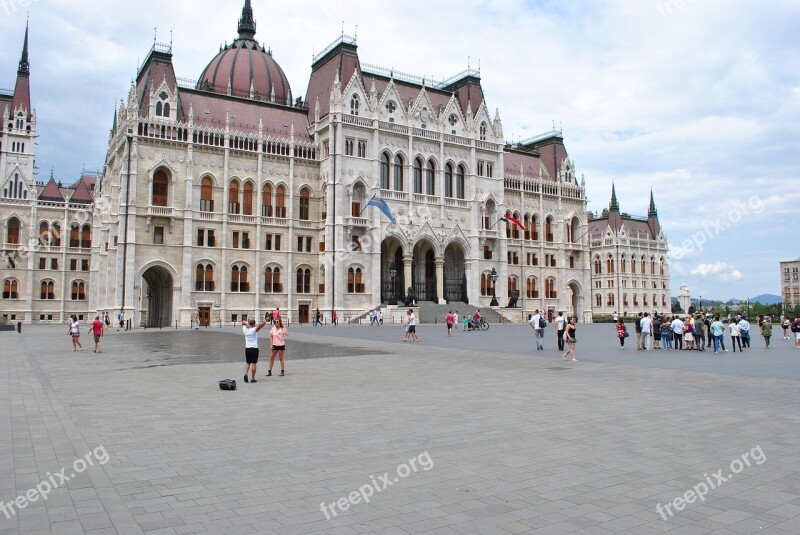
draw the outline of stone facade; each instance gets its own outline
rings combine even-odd
[[[791,261],[780,262],[782,298],[784,309],[792,309],[800,307],[800,257],[798,259]]]

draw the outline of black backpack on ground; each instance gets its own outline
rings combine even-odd
[[[236,390],[236,381],[231,379],[225,379],[220,381],[219,382],[219,388],[222,390]]]

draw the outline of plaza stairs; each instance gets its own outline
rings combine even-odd
[[[471,314],[476,310],[476,306],[463,303],[464,302],[455,302],[448,304],[441,305],[433,302],[418,302],[419,314],[419,319],[422,324],[443,324],[448,311],[458,311],[459,315],[459,320],[469,314]],[[500,323],[500,312],[488,308],[480,308],[481,314],[489,323]]]

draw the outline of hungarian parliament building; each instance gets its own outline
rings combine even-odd
[[[62,322],[72,313],[84,320],[107,310],[113,318],[122,310],[135,327],[188,326],[197,318],[206,326],[260,317],[278,307],[291,322],[308,322],[318,310],[346,321],[377,307],[412,301],[451,304],[464,312],[489,308],[493,301],[519,312],[508,317],[523,318],[537,309],[565,313],[588,323],[597,315],[671,310],[668,249],[652,198],[647,218],[620,213],[615,193],[603,214],[588,213],[585,179],[578,175],[558,130],[517,143],[506,143],[500,114],[487,106],[479,71],[469,69],[446,80],[427,79],[360,62],[356,40],[344,34],[315,56],[305,96],[297,96],[269,48],[256,39],[256,24],[250,0],[245,1],[234,42],[222,47],[195,80],[176,77],[171,45],[154,44],[113,116],[103,172],[81,176],[76,182],[37,181],[34,164],[38,120],[32,107],[27,27],[14,90],[0,90],[0,161],[3,287],[0,316],[25,323]]]

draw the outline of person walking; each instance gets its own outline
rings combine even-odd
[[[383,311],[381,310],[379,310],[377,315],[378,321],[378,326],[382,326],[384,324],[384,320]]]
[[[468,315],[461,318],[462,332],[466,332],[468,329],[469,315]]]
[[[569,360],[573,362],[579,362],[575,357],[575,348],[576,344],[575,331],[575,317],[570,317],[566,325],[564,336],[568,349],[563,355],[564,360]]]
[[[248,321],[242,321],[243,331],[245,338],[245,361],[246,359],[243,381],[248,384],[248,372],[250,375],[249,382],[257,383],[256,376],[256,370],[259,357],[258,340],[258,333],[268,322],[270,315],[266,314],[263,322],[257,326],[255,318]]]
[[[458,311],[455,311],[454,314],[454,329],[456,332],[460,329],[458,329],[459,323],[459,315]]]
[[[766,349],[770,349],[770,339],[772,335],[772,329],[771,318],[768,316],[764,318],[761,324],[761,333],[765,341]]]
[[[732,320],[728,323],[731,339],[731,343],[734,354],[736,351],[736,346],[738,342],[739,348],[739,353],[743,352],[741,341],[741,333],[737,323]]]
[[[724,345],[724,338],[723,336],[725,328],[718,315],[714,317],[714,322],[712,322],[710,331],[713,338],[714,353],[717,354],[720,346],[721,346],[723,352],[727,351]]]
[[[121,311],[117,314],[117,318],[119,326],[117,330],[118,331],[124,328],[125,320],[124,310],[119,310]]]
[[[414,342],[419,342],[418,338],[416,334],[416,318],[414,314],[412,309],[407,310],[407,318],[405,324],[406,332],[403,341],[406,342],[410,339]]]
[[[643,350],[642,343],[642,339],[641,322],[643,315],[640,311],[637,316],[635,320],[635,326],[636,338],[637,350]]]
[[[448,311],[445,318],[447,329],[448,336],[451,336],[454,323],[454,317],[452,311]]]
[[[800,349],[800,317],[796,317],[792,325],[791,331],[794,332],[795,348]]]
[[[661,344],[661,333],[662,317],[656,313],[653,318],[652,337],[653,335],[653,349],[661,350],[660,342]]]
[[[652,320],[650,317],[649,312],[645,312],[640,322],[642,348],[647,351],[650,351],[650,339],[652,332]]]
[[[665,350],[672,350],[673,334],[670,317],[665,317],[660,327],[661,331],[661,335],[663,346]]]
[[[332,310],[332,322],[333,326],[338,326],[338,315],[336,309]]]
[[[271,355],[267,377],[272,376],[272,368],[273,368],[276,356],[279,358],[281,369],[280,376],[285,376],[285,337],[288,336],[288,330],[284,326],[281,318],[279,316],[271,329],[269,335],[270,335]]]
[[[701,351],[705,351],[706,337],[706,327],[699,314],[693,321],[695,336],[695,349]]]
[[[108,311],[105,311],[103,315],[102,320],[105,326],[105,331],[107,332],[110,328],[110,317]]]
[[[782,322],[781,324],[783,331],[783,337],[786,341],[791,339],[789,335],[789,330],[791,326],[791,322],[788,317],[784,317]]]
[[[615,325],[616,329],[617,337],[619,340],[620,348],[624,349],[625,342],[625,338],[629,336],[628,332],[623,320],[619,317]],[[563,348],[563,346],[560,347]]]
[[[567,322],[563,315],[563,312],[559,312],[555,320],[557,335],[557,342],[558,348],[560,352],[564,352],[565,342],[564,337],[564,333],[566,329],[566,324]]]
[[[750,324],[746,317],[740,316],[738,323],[739,328],[741,336],[742,345],[746,348],[750,348],[750,339],[751,341],[750,332]]]
[[[707,343],[706,348],[710,348],[712,344],[713,337],[711,334],[711,329],[710,327],[712,322],[710,318],[712,318],[710,316],[706,316],[704,319],[704,323],[706,327],[705,331],[706,333],[707,339]]]
[[[101,345],[100,341],[103,334],[104,328],[104,324],[100,319],[100,315],[97,315],[91,325],[91,331],[94,337],[95,347],[93,352],[98,353],[102,353],[101,349]]]
[[[71,315],[68,322],[68,333],[71,337],[73,352],[83,350],[82,345],[80,342],[80,324],[77,319],[77,316]]]
[[[315,314],[313,326],[321,326],[322,324],[322,318],[320,310],[317,308],[315,312]]]
[[[530,321],[530,325],[534,330],[536,346],[537,350],[543,350],[544,330],[546,325],[546,321],[543,316],[537,308],[535,312]]]
[[[684,323],[679,317],[675,316],[671,324],[674,346],[674,350],[683,350],[683,337]]]

